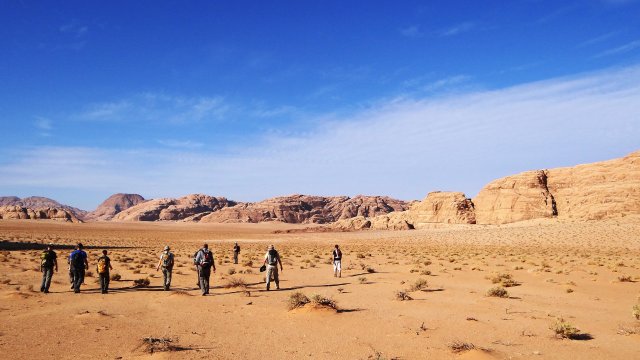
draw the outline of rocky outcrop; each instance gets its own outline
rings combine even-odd
[[[9,205],[7,206],[0,206],[0,219],[49,219],[58,221],[79,223],[81,221],[71,212],[64,209],[56,208],[36,208],[36,209],[14,205]]]
[[[475,207],[476,220],[478,224],[500,224],[540,218],[551,218],[557,215],[556,201],[548,187],[548,173],[542,169],[535,171],[529,171],[495,180],[485,186],[473,200]]]
[[[93,211],[86,214],[84,220],[97,221],[107,221],[112,219],[117,214],[134,206],[144,202],[145,200],[141,195],[135,194],[127,194],[119,193],[113,195],[108,198]]]
[[[461,224],[472,224],[476,223],[473,203],[463,193],[457,192],[430,192],[422,201],[413,203],[408,210],[369,218],[354,218],[347,221],[340,221],[335,224],[334,228],[341,231],[348,231],[365,229],[382,230],[399,230],[420,229],[425,228],[434,223]]]
[[[559,168],[548,170],[548,188],[555,199],[559,219],[592,220],[615,218],[631,215],[640,215],[640,150],[622,158],[571,167]]]
[[[217,211],[223,208],[236,205],[236,203],[223,197],[216,197],[200,194],[193,194],[180,198],[163,198],[147,201],[131,207],[117,214],[113,218],[114,221],[156,221],[163,220],[172,221],[185,219],[201,213]]]
[[[214,212],[202,218],[200,222],[227,223],[254,223],[268,221],[276,221],[301,224],[310,223],[323,224],[356,217],[371,217],[392,212],[406,210],[408,206],[406,202],[387,197],[358,195],[352,198],[344,196],[334,197],[329,197],[302,195],[292,195],[290,196],[278,197],[254,203],[243,203]]]
[[[16,206],[33,210],[56,209],[63,210],[72,214],[76,219],[81,219],[85,216],[87,212],[77,208],[62,204],[54,200],[49,198],[36,196],[21,198],[14,196],[6,196],[4,197],[0,197],[0,206]]]

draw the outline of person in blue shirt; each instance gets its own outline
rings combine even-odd
[[[84,246],[80,243],[78,243],[76,249],[71,254],[69,258],[70,268],[73,275],[73,287],[74,293],[79,293],[81,284],[84,282],[85,272],[88,268],[88,261],[86,252],[82,250]]]

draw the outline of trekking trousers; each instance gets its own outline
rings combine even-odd
[[[334,274],[338,274],[341,273],[341,259],[334,259],[333,264]]]
[[[234,252],[234,264],[238,264],[238,258],[239,254],[238,252]]]
[[[42,271],[43,275],[42,282],[40,290],[43,292],[48,292],[51,282],[54,270],[54,268],[52,267],[43,267]]]
[[[210,283],[209,283],[211,271],[211,267],[204,267],[200,266],[199,273],[200,287],[202,291],[202,294],[207,294],[209,293],[209,289]]]
[[[267,265],[266,272],[266,287],[268,291],[270,288],[270,284],[272,276],[275,283],[277,288],[279,288],[279,275],[277,265]]]
[[[73,283],[75,292],[79,292],[80,291],[80,287],[84,281],[85,273],[85,269],[83,268],[81,269],[74,269],[73,272],[73,278],[74,282]]]
[[[101,291],[103,292],[107,292],[109,287],[110,277],[109,271],[104,273],[100,273],[99,276]]]
[[[163,282],[164,288],[168,290],[170,288],[172,277],[172,269],[170,268],[163,267],[162,269],[163,277],[164,281]]]

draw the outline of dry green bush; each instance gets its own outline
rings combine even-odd
[[[247,285],[244,279],[239,277],[230,277],[226,282],[224,286],[226,288],[233,288],[240,287],[245,288]]]
[[[636,318],[634,319],[640,320],[640,304],[637,304],[633,306],[632,311],[632,315]]]
[[[405,291],[397,291],[396,290],[395,295],[396,300],[402,301],[406,301],[413,300],[413,298]]]
[[[333,309],[337,309],[338,308],[336,302],[332,299],[318,294],[314,294],[311,298],[311,302],[316,306],[325,307]]]
[[[497,297],[504,298],[508,297],[508,293],[507,290],[502,287],[498,286],[499,287],[495,287],[488,290],[486,295],[492,297]]]
[[[573,339],[578,336],[580,331],[576,327],[569,323],[564,321],[564,319],[560,318],[549,328],[555,333],[556,337],[563,338]]]
[[[622,276],[618,276],[618,278],[617,278],[619,282],[633,282],[633,280],[631,276],[627,275],[620,275]]]
[[[455,353],[457,353],[472,350],[476,348],[474,344],[460,341],[454,341],[450,343],[449,342],[448,346],[451,351]]]
[[[413,283],[409,289],[411,291],[420,291],[424,290],[428,287],[428,283],[426,279],[419,278]]]
[[[235,268],[229,268],[227,272],[229,276],[230,275],[234,275],[236,272]]]
[[[307,296],[300,292],[295,292],[289,296],[288,303],[288,310],[292,310],[296,308],[302,307],[311,301],[309,299]]]
[[[110,280],[114,281],[118,281],[121,280],[121,275],[119,273],[115,273],[110,275]]]
[[[150,285],[150,281],[149,278],[140,278],[133,281],[135,287],[146,287]]]

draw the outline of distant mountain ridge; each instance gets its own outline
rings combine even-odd
[[[146,201],[141,195],[135,194],[130,194],[118,193],[112,195],[97,207],[94,211],[87,213],[84,219],[88,221],[106,221],[110,220],[119,213]]]
[[[34,196],[22,198],[14,196],[4,196],[0,198],[0,206],[18,206],[33,209],[44,209],[48,208],[57,209],[61,209],[69,212],[79,219],[82,219],[87,213],[87,211],[83,210],[67,205],[62,204],[52,199],[46,197]]]

